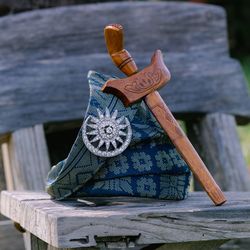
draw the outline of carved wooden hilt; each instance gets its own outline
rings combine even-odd
[[[105,27],[104,32],[105,39],[108,51],[115,65],[124,73],[129,77],[122,79],[112,79],[106,82],[102,89],[103,92],[110,93],[115,95],[121,99],[125,106],[129,106],[133,103],[138,101],[150,93],[160,88],[166,84],[170,79],[170,73],[165,64],[164,63],[161,51],[157,50],[154,54],[151,60],[151,64],[147,67],[139,72],[137,67],[133,59],[127,50],[124,49],[123,34],[123,27],[119,24],[111,24]]]
[[[132,75],[138,71],[138,69],[133,59],[128,51],[123,48],[124,43],[123,40],[123,27],[119,24],[110,24],[105,27],[104,31],[104,35],[108,51],[115,65],[124,73],[128,76]]]
[[[140,100],[146,96],[150,93],[160,88],[166,84],[170,79],[170,73],[168,69],[164,63],[161,51],[157,50],[154,54],[151,60],[151,64],[139,72],[132,75],[132,76],[122,79],[111,79],[106,82],[102,89],[104,92],[113,94],[119,97],[119,98],[126,107]]]

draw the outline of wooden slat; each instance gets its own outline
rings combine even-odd
[[[69,248],[94,246],[108,237],[110,239],[122,236],[127,237],[133,243],[139,245],[159,243],[166,243],[213,240],[224,240],[236,238],[243,238],[250,237],[250,192],[236,192],[226,193],[228,201],[225,205],[218,207],[213,206],[210,201],[204,193],[192,193],[188,199],[180,202],[135,198],[131,197],[115,198],[110,197],[104,198],[85,198],[88,200],[94,202],[96,206],[87,206],[83,203],[73,201],[57,202],[50,200],[49,196],[45,193],[19,192],[5,192],[1,193],[1,212],[13,220],[18,222],[27,230],[44,241],[56,247]]]
[[[86,78],[88,70],[92,69],[105,73],[114,74],[118,73],[108,56],[104,45],[103,31],[104,25],[113,22],[119,22],[124,25],[125,33],[126,48],[133,54],[139,67],[143,69],[149,62],[154,49],[160,48],[166,55],[165,60],[172,74],[172,79],[168,85],[162,89],[161,93],[173,112],[180,116],[185,114],[185,120],[192,113],[220,112],[229,113],[242,117],[250,118],[250,103],[244,78],[240,67],[238,63],[228,58],[228,54],[225,15],[223,10],[218,7],[185,3],[148,3],[113,3],[56,8],[45,10],[39,10],[5,17],[0,20],[0,28],[5,29],[5,35],[0,37],[0,80],[1,84],[0,93],[0,119],[6,121],[0,124],[0,134],[26,127],[47,122],[81,119],[88,102],[88,86]],[[84,23],[92,23],[84,28]]]
[[[0,214],[0,249],[3,250],[24,250],[24,245],[22,237],[22,234],[15,229],[12,221],[8,220],[6,220],[6,218]],[[14,182],[10,183],[10,179],[12,181],[11,175],[10,171],[8,171],[4,173],[4,167],[2,163],[5,165],[5,169],[10,170],[9,165],[10,163],[7,161],[6,157],[2,157],[2,153],[4,155],[8,154],[7,147],[7,143],[5,143],[1,145],[0,159],[0,189],[1,191],[7,188],[8,186],[9,190],[13,190],[14,184]],[[6,139],[2,141],[6,142]],[[5,177],[8,176],[7,178]]]
[[[14,180],[13,176],[12,169],[10,161],[9,149],[8,145],[9,146],[7,142],[6,142],[1,145],[1,151],[3,158],[3,165],[4,173],[5,177],[6,187],[9,191],[12,190],[14,190]]]
[[[206,51],[213,54],[226,54],[228,50],[226,27],[225,12],[222,8],[210,5],[203,5],[186,3],[142,2],[144,3],[137,2],[133,3],[129,2],[112,2],[114,3],[84,5],[72,6],[27,12],[19,15],[7,16],[0,20],[0,28],[5,30],[5,36],[1,36],[0,43],[0,52],[3,57],[2,60],[8,60],[17,62],[21,60],[27,60],[57,58],[74,55],[83,54],[106,53],[103,36],[103,30],[104,26],[110,23],[119,23],[123,24],[126,30],[126,44],[129,51],[148,52],[153,51],[157,48],[174,52],[193,52],[198,53],[202,51]],[[5,64],[5,68],[11,66]]]
[[[222,189],[226,191],[250,191],[250,176],[242,152],[241,147],[237,133],[235,119],[233,116],[224,114],[215,113],[213,114],[208,114],[201,119],[193,122],[187,123],[188,133],[190,138],[196,149],[203,159],[215,179]],[[196,189],[201,190],[197,184]]]
[[[8,90],[0,89],[0,110],[1,108],[0,118],[6,122],[0,124],[0,133],[16,130],[20,128],[47,122],[80,119],[82,119],[84,111],[87,108],[89,87],[86,79],[88,70],[93,69],[106,73],[110,73],[117,72],[111,61],[106,55],[92,55],[86,56],[82,56],[70,57],[54,60],[47,60],[46,63],[36,62],[16,66],[9,71],[5,71],[0,76],[1,86],[5,86]],[[244,81],[243,76],[238,63],[227,58],[217,58],[216,61],[210,57],[201,58],[185,54],[180,55],[169,53],[166,58],[166,62],[172,74],[172,79],[167,86],[161,89],[160,93],[172,111],[176,113],[181,118],[189,119],[192,113],[221,112],[230,113],[240,116],[246,116],[250,115],[250,103],[247,94],[246,86],[243,85]],[[150,54],[135,54],[136,61],[140,69],[149,63]]]
[[[42,125],[35,125],[35,126],[23,129],[18,130],[11,134],[7,141],[1,145],[2,152],[4,165],[6,185],[8,190],[44,190],[45,186],[45,179],[50,168],[49,158],[45,138],[43,127]],[[23,241],[20,237],[15,240],[16,245],[20,245],[20,250],[23,245]],[[3,244],[7,244],[12,245],[11,241],[7,242],[7,238],[5,243],[0,241],[0,249],[5,249]],[[30,241],[25,240],[26,250],[30,250]],[[9,233],[13,233],[10,230]]]
[[[42,125],[35,125],[35,126],[28,128],[18,130],[11,134],[9,142],[2,145],[2,149],[3,155],[5,172],[7,187],[10,190],[16,189],[17,190],[44,190],[45,183],[45,179],[50,168],[50,164],[49,159],[45,137]]]

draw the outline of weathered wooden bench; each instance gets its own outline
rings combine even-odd
[[[2,213],[21,225],[25,229],[32,233],[31,238],[32,249],[47,250],[48,245],[62,249],[82,248],[81,249],[94,247],[101,248],[134,248],[141,249],[151,244],[151,249],[157,248],[162,249],[215,249],[229,239],[250,237],[250,192],[225,193],[229,200],[224,206],[214,207],[211,202],[203,192],[193,192],[187,200],[179,202],[139,198],[117,197],[87,198],[76,201],[70,201],[58,202],[51,200],[47,194],[43,193],[21,192],[10,192],[4,191],[1,196],[1,209]]]
[[[0,28],[6,32],[0,38],[0,101],[0,131],[4,164],[7,186],[8,190],[43,190],[44,180],[50,166],[50,162],[54,163],[66,156],[66,150],[61,154],[59,145],[70,145],[74,138],[74,133],[81,125],[82,115],[87,105],[88,95],[88,87],[86,79],[87,71],[91,69],[104,73],[120,75],[111,62],[106,52],[102,31],[106,24],[116,22],[123,24],[126,30],[126,36],[130,38],[126,43],[127,49],[133,54],[139,67],[143,68],[147,65],[154,50],[159,47],[166,55],[166,62],[172,74],[172,81],[161,90],[161,94],[176,116],[185,122],[189,136],[217,181],[224,190],[235,191],[249,191],[249,178],[236,131],[236,122],[248,124],[250,116],[250,103],[244,78],[239,63],[229,57],[226,28],[225,13],[221,8],[205,5],[182,3],[129,3],[125,2],[55,8],[46,10],[38,10],[0,18]],[[44,206],[49,204],[74,211],[79,208],[73,208],[72,203],[59,203],[48,201],[47,195],[44,201],[39,201],[40,194],[31,194],[30,199]],[[226,207],[214,209],[219,213],[227,209],[229,215],[238,209],[244,209],[245,203],[234,206],[230,202]],[[242,238],[235,227],[231,227],[233,232],[228,238]],[[11,193],[6,193],[2,198],[1,206],[6,208],[5,199],[12,197]],[[20,221],[26,230],[35,235],[36,224],[28,228]],[[198,209],[207,208],[208,204],[202,199]],[[179,206],[192,202],[192,198],[182,203],[169,203]],[[243,219],[236,212],[235,224]],[[47,227],[40,223],[41,231],[46,231]],[[220,221],[221,227],[229,225],[224,221]],[[19,199],[17,194],[13,193],[13,200]],[[32,210],[33,201],[26,204]],[[166,202],[154,201],[160,206]],[[46,216],[44,211],[33,208]],[[57,246],[63,246],[58,238]],[[47,243],[52,244],[52,241],[46,238]],[[11,214],[2,212],[13,219]],[[21,210],[20,206],[12,209]],[[179,238],[183,237],[179,230]],[[238,199],[236,194],[232,199]],[[193,216],[194,224],[197,218]],[[248,237],[247,232],[242,237]],[[47,218],[51,218],[48,211]],[[72,241],[72,248],[76,242]],[[51,136],[56,133],[55,139]],[[21,201],[20,205],[27,202]],[[159,208],[154,206],[155,211]]]

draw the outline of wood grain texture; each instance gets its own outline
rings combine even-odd
[[[0,134],[17,129],[51,121],[59,121],[79,119],[87,105],[88,95],[88,88],[86,79],[87,71],[93,69],[105,73],[114,74],[118,72],[109,60],[107,55],[102,32],[104,23],[118,22],[123,24],[127,34],[126,47],[134,57],[138,67],[143,68],[148,64],[153,51],[157,48],[161,49],[166,56],[165,61],[172,74],[172,79],[168,86],[162,89],[162,95],[172,111],[179,115],[186,114],[185,118],[189,117],[191,113],[197,114],[215,111],[234,114],[240,117],[250,117],[250,104],[244,78],[240,67],[238,63],[228,58],[228,54],[225,17],[224,11],[218,7],[181,3],[114,3],[78,6],[56,8],[45,10],[39,10],[1,18],[0,23],[0,28],[5,30],[5,35],[0,37],[0,80],[1,84],[0,95],[0,119],[6,122],[0,124]],[[85,23],[92,23],[88,25],[83,29]]]
[[[168,243],[196,241],[224,240],[238,238],[250,237],[250,193],[238,192],[226,193],[229,201],[224,206],[218,207],[212,206],[209,200],[204,193],[199,192],[195,193],[191,193],[189,198],[181,202],[137,198],[119,197],[86,198],[86,200],[94,202],[96,206],[87,206],[83,203],[72,201],[58,202],[51,200],[49,196],[45,193],[23,192],[10,192],[4,191],[1,195],[1,212],[8,217],[17,222],[27,230],[44,241],[56,247],[69,248],[95,246],[106,238],[112,239],[122,236],[126,237],[130,242],[139,245],[159,243]]]
[[[170,79],[170,73],[168,69],[164,63],[162,53],[160,50],[156,50],[152,56],[150,65],[136,73],[138,67],[129,67],[125,72],[120,68],[123,72],[130,77],[128,77],[121,79],[111,79],[106,82],[102,87],[102,91],[106,93],[110,93],[117,96],[121,100],[125,106],[129,106],[136,102],[140,101],[146,96],[150,93],[163,87]],[[123,60],[129,59],[129,54]]]
[[[12,16],[2,17],[0,28],[5,28],[5,36],[1,38],[0,46],[1,52],[5,52],[7,59],[14,59],[15,61],[24,59],[28,60],[42,58],[52,58],[64,55],[90,54],[97,53],[106,53],[106,49],[103,37],[103,29],[105,24],[114,23],[119,23],[123,25],[126,30],[127,35],[130,39],[125,41],[127,51],[151,52],[158,48],[169,51],[176,52],[194,52],[198,53],[205,50],[215,54],[227,54],[228,50],[226,31],[225,11],[219,7],[185,3],[166,3],[162,2],[156,3],[137,3],[126,2],[122,3],[116,2],[117,3],[97,4],[65,7],[34,11]],[[140,36],[138,36],[138,30],[140,30]]]
[[[237,133],[236,128],[235,118],[230,115],[214,113],[215,114],[208,114],[202,118],[189,123],[187,123],[187,130],[191,141],[198,152],[208,167],[212,175],[224,191],[250,191],[250,186],[249,171],[248,171],[242,152],[241,147]],[[197,187],[198,191],[200,188],[198,185]]]
[[[16,131],[11,134],[9,142],[2,145],[2,150],[3,154],[6,177],[7,188],[10,190],[44,190],[45,183],[45,179],[50,168],[50,164],[49,159],[45,137],[42,125],[36,125],[29,128],[21,129]]]
[[[0,77],[1,84],[0,97],[0,118],[6,122],[0,124],[0,133],[4,133],[33,125],[47,122],[80,119],[83,117],[83,113],[87,106],[89,95],[88,83],[86,78],[88,70],[93,69],[106,73],[118,73],[107,55],[92,55],[88,56],[71,57],[43,62],[35,62],[31,64],[19,66],[1,72]],[[178,55],[168,54],[166,63],[172,75],[172,81],[160,91],[161,95],[168,105],[172,112],[178,115],[179,118],[190,118],[192,114],[214,112],[214,111],[234,114],[240,117],[248,117],[249,109],[247,91],[246,86],[235,84],[242,83],[243,78],[238,63],[232,60],[223,58],[217,59],[215,63],[205,56],[204,61],[194,57],[192,62],[188,55]],[[147,65],[152,54],[151,53],[146,56],[135,56],[138,67],[142,68]],[[185,67],[186,71],[182,71]],[[180,68],[180,61],[182,65]]]

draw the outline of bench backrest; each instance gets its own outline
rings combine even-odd
[[[125,38],[126,48],[131,52],[140,68],[146,67],[154,50],[160,48],[165,55],[165,60],[172,74],[172,80],[166,87],[161,90],[161,94],[172,110],[179,118],[186,119],[192,114],[215,112],[229,113],[239,117],[250,118],[250,104],[244,78],[238,62],[229,58],[225,17],[225,13],[221,8],[213,6],[187,3],[152,2],[142,3],[113,3],[85,5],[38,10],[1,18],[0,23],[0,29],[5,31],[0,38],[0,111],[0,130],[0,134],[41,123],[81,119],[88,100],[88,86],[86,78],[89,69],[111,74],[120,74],[107,55],[103,35],[103,29],[106,24],[117,22],[123,24],[125,31]]]

